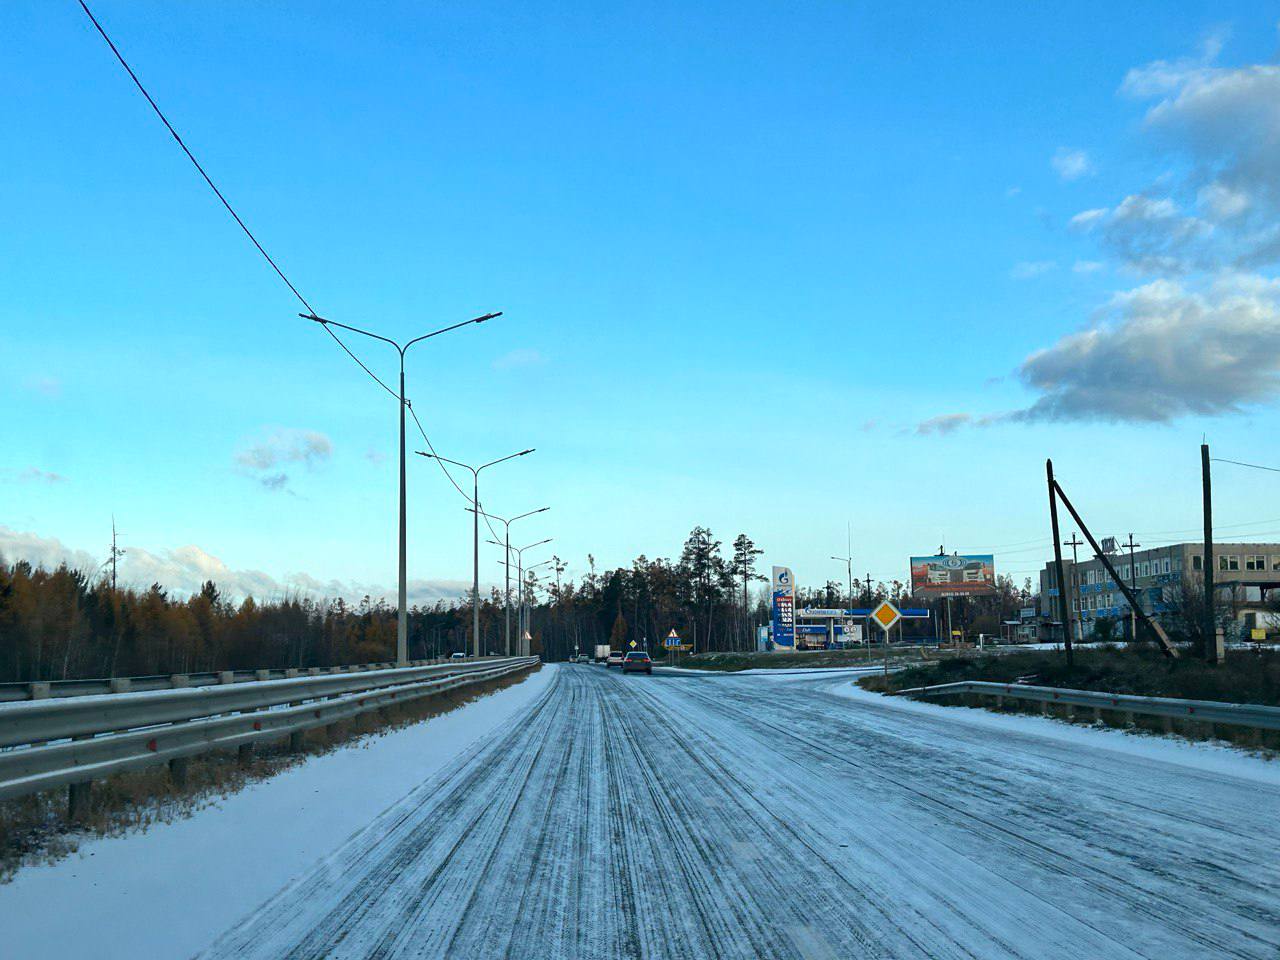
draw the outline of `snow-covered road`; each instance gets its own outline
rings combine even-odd
[[[963,712],[836,693],[849,676],[624,676],[590,665],[561,666],[521,720],[490,736],[479,750],[439,772],[225,935],[207,952],[209,958],[418,957],[604,960],[639,958],[1017,957],[1022,958],[1275,958],[1280,951],[1280,780],[1260,760],[1204,766],[1169,759],[1159,748],[1114,750],[1108,734],[1043,735],[1034,722],[968,723]]]

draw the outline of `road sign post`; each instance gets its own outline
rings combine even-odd
[[[884,654],[884,674],[887,678],[889,653],[889,638],[892,627],[902,619],[901,613],[896,606],[887,600],[880,603],[871,613],[870,618],[883,630]]]

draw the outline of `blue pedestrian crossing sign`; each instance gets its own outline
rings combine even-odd
[[[682,646],[681,640],[673,627],[664,641],[664,646],[669,648]]]

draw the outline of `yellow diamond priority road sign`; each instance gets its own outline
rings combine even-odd
[[[898,609],[889,601],[883,601],[873,610],[870,616],[886,633],[902,618]]]

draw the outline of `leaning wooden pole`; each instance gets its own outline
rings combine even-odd
[[[1111,579],[1126,598],[1142,624],[1146,627],[1155,638],[1163,653],[1170,658],[1178,658],[1179,654],[1158,622],[1151,618],[1142,608],[1135,593],[1125,584],[1059,484],[1051,478],[1051,498],[1055,492],[1066,507],[1107,571]]]

